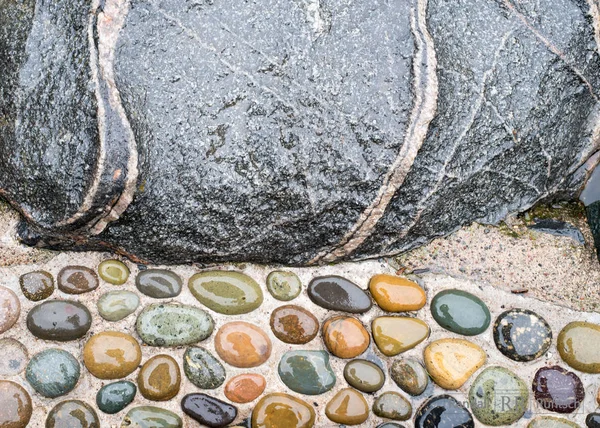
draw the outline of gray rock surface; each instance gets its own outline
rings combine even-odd
[[[305,264],[396,254],[474,221],[494,223],[543,199],[575,197],[596,160],[589,160],[598,143],[600,73],[598,4],[593,0],[492,0],[398,0],[363,2],[351,0],[243,1],[107,0],[91,4],[83,0],[25,2],[0,0],[0,65],[9,70],[0,80],[0,190],[25,215],[20,234],[25,243],[52,248],[113,249],[140,261],[163,263],[247,261]]]

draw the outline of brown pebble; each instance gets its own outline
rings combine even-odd
[[[95,271],[85,266],[67,266],[60,271],[57,278],[58,288],[63,292],[69,294],[80,294],[92,291],[98,287],[99,283],[98,277]]]
[[[51,296],[54,291],[54,280],[52,275],[45,271],[35,271],[24,274],[20,277],[20,286],[24,296],[31,301],[41,301]]]
[[[5,287],[0,286],[0,333],[3,333],[10,329],[16,322],[20,314],[20,303],[16,294],[11,290]]]
[[[101,379],[117,379],[122,378],[130,374],[139,366],[141,359],[141,350],[139,344],[131,335],[119,332],[111,331],[107,331],[95,335],[90,338],[83,349],[83,359],[85,365],[92,375]]]
[[[24,370],[28,362],[28,351],[22,343],[12,338],[4,338],[0,340],[0,376],[10,376],[18,374]]]
[[[220,357],[227,363],[233,366],[243,368],[249,368],[258,366],[267,361],[271,353],[272,346],[269,338],[263,330],[252,324],[242,321],[225,323],[217,333],[214,340],[215,348]]]
[[[319,326],[319,322],[315,316],[305,309],[295,305],[286,305],[278,308],[273,311],[270,322],[271,328],[275,336],[283,342],[293,344],[304,344],[309,342],[315,338],[318,332]]]
[[[368,347],[370,342],[370,338],[369,334],[363,325],[357,319],[346,316],[334,316],[326,321],[323,325],[322,335],[326,346],[332,354],[340,358],[353,358],[363,353]]]
[[[15,382],[2,380],[0,384],[0,427],[5,428],[23,428],[27,426],[32,414],[32,402],[30,396],[24,388]]]
[[[379,306],[384,310],[390,312],[396,312],[415,311],[423,308],[426,302],[426,295],[424,290],[416,283],[405,278],[384,274],[372,276],[369,286],[371,294]]]
[[[326,416],[332,421],[340,424],[351,425],[356,425],[361,424],[367,420],[369,413],[369,407],[363,395],[357,391],[351,388],[347,388],[339,391],[328,403],[325,410]]]
[[[147,399],[157,401],[166,401],[176,396],[179,391],[181,382],[181,376],[179,367],[176,361],[171,356],[162,354],[163,355],[157,355],[149,359],[142,367],[138,375],[138,386],[141,394]]]
[[[230,379],[225,386],[224,393],[229,400],[236,403],[247,403],[253,401],[257,398],[264,392],[266,385],[266,380],[262,375],[256,374],[241,374]]]

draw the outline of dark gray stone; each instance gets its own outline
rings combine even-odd
[[[570,238],[580,245],[585,245],[585,239],[581,231],[574,225],[563,221],[552,219],[535,219],[535,223],[527,227],[530,229],[539,232],[551,234],[557,236]]]

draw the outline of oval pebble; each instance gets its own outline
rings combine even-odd
[[[187,377],[193,384],[202,389],[213,389],[217,388],[223,384],[226,377],[226,373],[225,369],[218,359],[213,356],[211,352],[203,348],[197,347],[190,347],[185,352],[183,361],[184,371]]]
[[[136,287],[143,294],[153,298],[170,298],[178,296],[181,293],[183,284],[181,277],[174,272],[162,269],[149,269],[139,272],[136,278]]]
[[[307,290],[309,298],[316,304],[326,309],[354,313],[363,313],[368,311],[372,306],[372,301],[368,294],[357,285],[350,281],[340,276],[326,276],[314,278],[310,283]]]
[[[115,290],[103,294],[98,300],[97,305],[98,311],[101,317],[108,321],[114,322],[119,321],[134,313],[139,306],[140,302],[140,298],[133,292],[122,290]]]
[[[86,306],[76,301],[54,300],[48,300],[32,308],[28,313],[26,323],[29,330],[33,335],[44,340],[63,341],[69,341],[78,339],[82,337],[89,331],[92,321],[92,317]]]
[[[266,380],[262,375],[251,373],[234,376],[228,381],[224,389],[225,396],[231,401],[237,403],[247,403],[253,401],[257,398],[264,392],[266,385]]]
[[[354,358],[366,351],[370,343],[370,335],[360,321],[352,317],[340,315],[330,318],[324,322],[322,329],[322,334],[323,340],[328,350],[335,356],[339,358]]]
[[[103,386],[98,392],[96,396],[96,402],[99,409],[106,414],[114,414],[120,412],[132,402],[137,392],[137,387],[133,382],[127,381],[118,381]]]
[[[412,414],[412,407],[409,401],[399,393],[391,391],[389,391],[382,394],[376,398],[373,404],[373,413],[378,416],[384,418],[403,421],[408,420]]]
[[[28,299],[32,301],[41,301],[51,296],[55,289],[53,276],[49,273],[45,271],[34,271],[21,275],[20,280],[20,285],[23,295]]]
[[[217,333],[214,342],[215,349],[219,356],[227,363],[235,367],[246,368],[256,367],[267,361],[271,354],[272,346],[270,339],[264,331],[255,325],[242,321],[225,323]]]
[[[415,417],[414,428],[475,428],[474,419],[466,408],[454,398],[448,395],[441,395],[433,397],[424,403],[418,410]]]
[[[329,359],[329,355],[326,351],[314,350],[298,350],[296,351],[289,351],[284,354],[281,359],[278,368],[278,372],[281,379],[284,384],[293,391],[306,395],[318,395],[328,391],[336,384],[336,377],[330,365]]]
[[[364,359],[357,359],[349,362],[345,365],[343,374],[347,382],[353,387],[363,392],[371,393],[381,389],[385,381],[385,376],[382,369],[374,363]]]
[[[25,428],[28,424],[31,418],[33,411],[31,397],[22,386],[14,382],[5,380],[0,380],[0,427],[5,428]]]
[[[600,347],[596,345],[600,342],[600,325],[584,322],[572,322],[565,326],[559,334],[557,341],[557,348],[562,359],[571,367],[577,370],[588,373],[600,373]]]
[[[110,259],[104,261],[99,264],[98,269],[98,273],[101,278],[105,281],[111,284],[116,285],[121,285],[125,283],[130,275],[130,271],[128,267],[122,262],[118,260],[114,259]]]
[[[13,376],[22,372],[25,368],[28,362],[28,352],[25,346],[20,342],[11,338],[2,338],[0,341],[0,376]]]
[[[286,271],[273,271],[268,276],[266,281],[268,290],[275,299],[282,301],[289,301],[294,299],[300,294],[302,287],[301,281],[295,273]]]
[[[591,413],[586,416],[586,426],[589,428],[600,428],[600,413],[596,412],[592,413]]]
[[[7,331],[15,324],[19,317],[21,308],[19,300],[16,294],[11,290],[0,285],[0,334]]]
[[[80,366],[77,360],[68,352],[60,349],[51,348],[42,351],[34,355],[29,362],[26,369],[26,379],[35,391],[41,395],[48,398],[55,398],[68,393],[74,389],[80,377]]]
[[[46,420],[46,428],[100,428],[100,422],[94,409],[88,404],[79,400],[67,400],[58,404],[50,411]]]
[[[364,423],[367,419],[369,414],[369,408],[364,396],[352,388],[347,388],[339,391],[327,404],[325,410],[326,416],[332,421],[340,424],[351,425],[356,425]]]
[[[121,428],[182,428],[183,424],[182,419],[175,413],[168,410],[153,406],[139,406],[131,409],[125,416],[121,425]]]
[[[541,407],[546,410],[565,414],[572,413],[579,408],[585,397],[585,389],[579,377],[574,373],[557,366],[541,367],[535,374],[532,387],[537,404]]]
[[[237,408],[234,406],[218,399],[202,393],[194,393],[184,396],[181,402],[181,407],[184,412],[193,419],[197,421],[201,424],[213,428],[219,428],[224,427],[231,423],[237,416]]]
[[[148,400],[159,401],[166,401],[176,396],[179,391],[181,383],[181,376],[179,367],[175,359],[168,355],[156,355],[152,357],[143,365],[138,374],[137,379],[138,388],[142,396]]]
[[[415,311],[423,308],[426,302],[426,294],[422,287],[416,283],[405,278],[384,274],[380,274],[371,278],[369,285],[370,292],[378,306],[388,312],[398,312]]]
[[[57,278],[58,287],[60,291],[69,294],[80,294],[92,291],[98,287],[99,283],[97,274],[90,268],[83,266],[67,266],[60,271]]]
[[[423,393],[427,387],[429,382],[429,376],[421,363],[413,359],[408,358],[394,361],[390,369],[391,378],[403,391],[413,396],[417,396]]]
[[[432,300],[431,305],[431,312],[433,317],[439,325],[445,329],[458,334],[469,336],[477,335],[482,333],[489,327],[491,320],[491,316],[488,308],[482,300],[472,294],[462,290],[451,289],[439,292]]]
[[[532,361],[540,357],[546,353],[550,346],[552,341],[552,331],[546,320],[530,310],[520,309],[513,309],[504,312],[498,316],[493,327],[493,333],[494,341],[498,350],[507,357],[515,361],[524,362]]]
[[[316,416],[315,412],[312,406],[300,399],[284,393],[272,393],[261,398],[254,408],[252,412],[251,422],[252,428],[274,428],[278,427],[293,428],[313,428]]]
[[[315,316],[305,309],[295,305],[285,305],[275,309],[271,314],[270,325],[275,336],[280,340],[286,343],[295,344],[305,344],[313,340],[317,335],[319,328],[319,322]]]
[[[88,340],[83,349],[83,360],[86,367],[91,374],[100,379],[118,379],[127,376],[137,369],[141,361],[141,350],[138,342],[131,335],[115,331],[106,331],[94,335]]]

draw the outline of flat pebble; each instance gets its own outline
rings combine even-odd
[[[60,291],[69,294],[80,294],[92,291],[98,287],[99,281],[96,272],[89,268],[84,266],[67,266],[60,271],[57,278],[58,287]]]
[[[139,315],[136,322],[136,330],[141,339],[147,344],[153,346],[180,346],[193,344],[203,340],[210,336],[214,328],[214,322],[211,316],[205,311],[194,306],[174,304],[166,304],[156,303],[145,307]]]
[[[415,311],[423,308],[426,302],[426,295],[424,290],[416,283],[405,278],[384,274],[380,274],[371,278],[369,285],[370,292],[378,306],[388,312],[396,312]]]
[[[103,294],[98,300],[97,305],[98,311],[102,318],[108,321],[116,322],[121,320],[132,314],[139,307],[140,301],[139,297],[133,292],[122,290],[115,290]]]
[[[530,422],[527,426],[527,428],[582,428],[577,424],[562,418],[559,418],[547,416],[545,417],[539,417]]]
[[[319,328],[319,322],[315,316],[305,309],[295,305],[285,305],[275,309],[271,314],[270,323],[271,328],[275,336],[280,340],[286,343],[295,344],[305,344],[313,340],[317,335]]]
[[[559,334],[557,341],[557,348],[561,357],[568,365],[577,370],[588,373],[600,373],[600,346],[596,345],[600,342],[600,325],[584,322],[573,322],[565,326]]]
[[[491,316],[488,308],[482,300],[472,294],[462,290],[451,289],[439,292],[432,300],[431,305],[431,312],[433,317],[440,326],[452,332],[463,335],[470,336],[481,334],[489,327],[491,320]]]
[[[88,404],[79,400],[67,400],[56,405],[49,413],[46,420],[46,428],[100,428],[100,422],[94,409]]]
[[[120,412],[132,402],[137,392],[137,387],[133,382],[127,381],[118,381],[103,386],[98,392],[96,396],[96,404],[101,411],[107,414],[114,414]]]
[[[247,374],[240,374],[230,379],[225,386],[224,393],[228,400],[237,403],[247,403],[253,401],[257,398],[264,392],[266,385],[266,380],[262,375],[258,374],[249,373]]]
[[[32,301],[41,301],[51,296],[55,289],[53,276],[49,272],[43,271],[34,271],[21,275],[20,282],[21,291],[26,298]]]
[[[12,338],[2,338],[0,341],[0,376],[12,376],[21,373],[26,367],[28,360],[28,351],[22,343]]]
[[[184,396],[181,402],[181,407],[184,412],[193,419],[197,421],[201,424],[213,428],[219,428],[224,427],[231,423],[237,416],[237,408],[234,406],[218,399],[202,393],[194,393]]]
[[[410,419],[412,412],[412,407],[409,401],[399,393],[391,391],[389,391],[382,394],[376,398],[373,404],[373,413],[379,417],[403,421]]]
[[[335,356],[342,358],[354,358],[361,354],[368,348],[370,341],[370,335],[360,321],[355,318],[341,315],[330,318],[324,322],[322,330],[323,340],[328,350]]]
[[[0,380],[0,427],[5,428],[25,428],[28,424],[31,418],[33,409],[31,398],[25,389],[20,385],[12,381]]]
[[[154,406],[139,406],[131,409],[125,416],[121,425],[121,428],[182,428],[183,424],[182,420],[176,413]]]
[[[469,378],[474,373],[486,362],[486,353],[477,345],[464,339],[440,339],[429,344],[424,351],[424,360],[427,371],[436,384],[445,389],[451,390],[455,390],[461,387]]]
[[[230,271],[208,271],[194,274],[189,281],[189,287],[191,292],[199,301],[210,309],[216,312],[229,315],[235,315],[248,313],[258,308],[263,303],[263,295],[262,290],[256,281],[247,275],[240,272]]]
[[[268,290],[275,299],[282,301],[289,301],[294,299],[300,294],[302,287],[301,282],[297,275],[292,272],[284,271],[273,271],[268,276],[266,282]]]
[[[393,381],[405,392],[413,396],[418,396],[424,392],[429,382],[429,376],[421,363],[414,359],[406,358],[407,359],[395,360],[390,369],[390,374]]]
[[[585,390],[581,381],[577,375],[558,366],[553,366],[549,367],[542,367],[535,374],[532,387],[537,404],[546,410],[565,414],[574,412],[582,404],[585,397]]]
[[[138,387],[141,394],[145,399],[156,401],[166,401],[176,396],[179,391],[181,383],[181,376],[179,367],[175,359],[168,355],[161,354],[151,357],[142,367],[138,374],[137,381]]]
[[[318,395],[328,391],[336,384],[336,377],[330,365],[329,359],[329,355],[326,351],[314,350],[298,350],[296,351],[289,351],[284,354],[281,359],[278,368],[278,372],[281,379],[284,384],[293,391],[306,395]]]
[[[316,304],[326,309],[354,313],[363,313],[368,311],[372,305],[371,299],[367,293],[357,285],[345,278],[338,276],[315,277],[309,284],[307,291],[309,298]]]
[[[100,379],[118,379],[127,376],[137,369],[141,361],[141,350],[139,344],[135,338],[128,334],[115,331],[106,331],[93,336],[88,340],[83,349],[83,360],[86,367],[91,374]]]
[[[183,284],[181,277],[174,272],[162,269],[148,269],[139,272],[135,282],[137,289],[143,294],[153,298],[170,298],[178,296],[181,293]]]
[[[55,398],[68,393],[74,389],[80,377],[80,366],[77,360],[68,352],[60,349],[51,348],[42,351],[34,355],[29,362],[26,369],[26,378],[32,388],[41,395],[48,398]]]
[[[374,363],[364,359],[357,359],[349,362],[345,365],[343,374],[347,382],[353,387],[363,392],[371,393],[381,389],[385,381],[385,376],[382,369]]]
[[[225,323],[218,331],[214,340],[215,349],[222,360],[235,367],[246,368],[256,367],[267,361],[271,354],[272,346],[270,339],[264,331],[255,325],[241,321]]]
[[[253,409],[251,418],[252,428],[309,428],[313,427],[316,416],[314,409],[311,405],[300,399],[290,395],[282,393],[274,393],[263,396]]]
[[[226,373],[225,369],[218,359],[213,356],[211,352],[203,348],[197,347],[189,347],[184,354],[183,362],[184,372],[189,380],[195,385],[202,389],[213,389],[217,388],[223,384],[226,377]]]
[[[130,275],[130,271],[128,267],[122,262],[118,260],[114,259],[110,259],[104,261],[99,264],[98,269],[98,273],[101,278],[105,281],[111,284],[116,285],[121,285],[125,283]]]
[[[15,324],[19,317],[20,313],[20,303],[16,294],[11,290],[0,285],[0,334],[5,332],[11,328]]]
[[[414,428],[475,428],[474,419],[466,408],[454,398],[448,395],[441,395],[433,397],[424,403],[418,410],[415,417]]]
[[[513,309],[504,312],[498,316],[493,327],[493,335],[496,346],[500,352],[509,358],[516,361],[525,362],[534,360],[545,354],[550,346],[552,341],[552,330],[546,321],[541,317],[532,311],[523,309]]]
[[[32,334],[37,337],[44,340],[63,341],[69,341],[78,339],[82,337],[89,331],[92,321],[92,317],[86,306],[76,301],[58,300],[49,300],[41,303],[31,309],[28,314],[26,321],[27,327]]]
[[[394,356],[413,348],[426,339],[429,335],[429,327],[425,322],[417,318],[405,317],[390,317],[385,316],[376,318],[372,322],[372,332],[374,340],[377,346],[382,353],[387,356]]]
[[[325,410],[326,416],[332,421],[340,424],[351,425],[356,425],[361,424],[367,420],[369,415],[369,408],[364,396],[352,388],[347,388],[339,391],[327,404]]]

